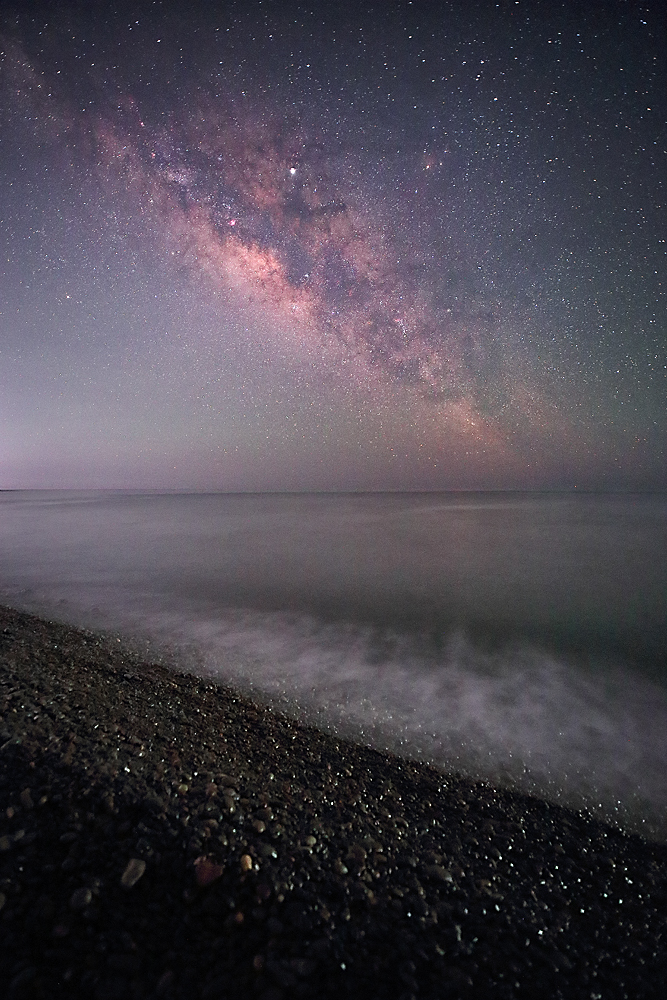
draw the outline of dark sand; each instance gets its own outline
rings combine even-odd
[[[224,688],[144,662],[114,647],[112,640],[0,608],[0,994],[9,998],[89,997],[98,1000],[141,998],[449,998],[664,998],[667,990],[667,849],[560,807],[340,741],[266,710]]]

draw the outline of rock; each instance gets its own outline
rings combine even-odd
[[[76,911],[85,909],[92,901],[92,891],[87,887],[81,887],[73,892],[69,902],[70,908]]]
[[[32,799],[30,788],[25,788],[20,794],[19,799],[22,806],[26,809],[30,809],[34,808],[34,803]]]
[[[121,885],[126,889],[132,888],[141,878],[145,872],[146,868],[146,862],[142,859],[132,858],[128,863],[121,877]]]
[[[361,868],[365,865],[367,854],[366,848],[359,844],[354,844],[350,846],[347,855],[347,860],[353,863],[356,867]]]
[[[195,875],[197,885],[203,888],[218,880],[222,875],[225,867],[206,856],[200,856],[194,861]]]
[[[240,867],[242,872],[247,872],[252,870],[253,865],[253,861],[251,856],[247,854],[243,854],[240,859]]]
[[[425,866],[424,872],[435,880],[448,883],[453,883],[453,877],[451,871],[438,864]]]
[[[115,795],[111,792],[103,796],[101,804],[103,805],[103,807],[108,814],[112,815],[116,812],[115,799]]]

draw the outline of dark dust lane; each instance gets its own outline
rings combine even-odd
[[[433,998],[658,998],[667,976],[667,849],[559,807],[347,743],[296,723],[206,681],[149,664],[115,648],[118,642],[4,608],[0,612],[0,982],[7,998],[203,998]]]

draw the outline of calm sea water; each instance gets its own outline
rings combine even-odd
[[[229,682],[318,725],[373,745],[539,793],[567,804],[586,807],[615,823],[667,840],[667,496],[483,493],[320,495],[224,495],[41,491],[0,493],[0,602],[73,623],[112,631],[178,663]]]

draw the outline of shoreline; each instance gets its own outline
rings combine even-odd
[[[99,1000],[254,997],[271,1000],[299,997],[430,998],[465,997],[658,998],[667,979],[667,848],[561,806],[347,742],[299,723],[211,681],[149,663],[93,633],[0,607],[0,980],[13,1000],[87,995]]]

